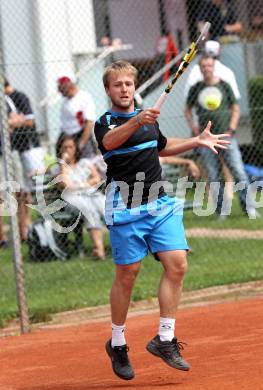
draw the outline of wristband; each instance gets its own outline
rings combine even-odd
[[[236,129],[234,129],[230,127],[228,128],[228,132],[229,132],[233,134],[237,133],[236,132]]]

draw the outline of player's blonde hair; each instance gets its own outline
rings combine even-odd
[[[104,87],[108,87],[109,83],[109,76],[111,73],[118,72],[122,72],[130,75],[134,78],[135,86],[137,82],[138,72],[138,71],[132,64],[127,61],[120,60],[113,63],[106,67],[103,76],[103,81]]]

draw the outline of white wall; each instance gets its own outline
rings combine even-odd
[[[37,37],[35,33],[35,28],[34,7],[32,7],[31,1],[25,0],[1,0],[0,7],[2,31],[3,52],[4,58],[6,75],[10,82],[15,88],[24,92],[28,95],[36,115],[38,116],[38,124],[40,128],[43,124],[38,113],[38,102],[40,98],[39,83],[39,74],[41,73],[37,45]]]
[[[53,93],[56,86],[56,79],[58,75],[73,68],[73,58],[74,54],[94,52],[96,45],[92,0],[0,0],[0,8],[2,24],[2,36],[4,56],[7,77],[14,86],[28,94],[32,103],[37,119],[39,130],[44,131],[47,127],[58,127],[57,116],[52,117],[39,107],[39,103],[46,94]],[[48,117],[46,122],[46,114]]]

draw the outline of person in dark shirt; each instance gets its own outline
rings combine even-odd
[[[216,40],[223,36],[228,35],[232,35],[239,34],[243,28],[241,22],[237,18],[233,5],[230,1],[224,0],[209,0],[205,1],[197,18],[198,22],[198,30],[201,31],[203,27],[205,22],[210,21],[211,25],[209,32],[210,39]]]
[[[31,176],[39,171],[45,169],[44,158],[44,153],[40,143],[39,135],[36,128],[34,114],[28,97],[24,93],[13,88],[14,87],[5,79],[4,89],[7,107],[9,129],[12,152],[12,161],[14,166],[15,180],[19,183],[21,191],[17,195],[19,211],[18,211],[20,231],[22,240],[27,240],[27,235],[28,227],[31,223],[31,214],[29,209],[26,205],[30,200],[30,192],[32,188],[32,183]]]
[[[160,284],[158,296],[160,307],[160,323],[158,335],[147,344],[147,351],[162,358],[168,365],[181,370],[189,370],[190,366],[180,354],[181,345],[174,336],[175,314],[179,300],[184,276],[187,268],[186,252],[188,247],[185,237],[182,219],[182,204],[177,199],[169,198],[161,181],[161,168],[158,156],[168,156],[178,154],[199,146],[205,147],[217,152],[215,148],[227,148],[228,140],[221,140],[221,135],[210,134],[210,122],[201,135],[190,139],[168,139],[161,133],[157,120],[160,110],[152,108],[137,111],[134,107],[134,94],[138,71],[127,61],[117,61],[106,68],[103,78],[105,89],[111,101],[111,109],[101,116],[95,124],[95,134],[99,148],[107,164],[106,213],[106,222],[109,228],[112,251],[116,267],[116,276],[110,294],[112,321],[112,337],[106,344],[106,350],[111,360],[114,373],[121,378],[128,380],[134,378],[134,372],[128,357],[124,332],[127,313],[134,282],[139,271],[142,258],[150,251],[162,264],[164,271]]]
[[[188,123],[194,135],[200,134],[200,131],[210,118],[213,124],[213,132],[219,133],[227,133],[231,135],[231,142],[227,150],[220,153],[221,160],[224,162],[233,177],[235,183],[243,183],[243,187],[238,192],[241,207],[244,213],[250,218],[256,218],[257,214],[250,192],[248,191],[249,181],[245,171],[241,153],[239,147],[235,134],[238,129],[238,125],[240,116],[240,108],[230,85],[215,75],[215,60],[207,54],[200,59],[200,68],[203,75],[203,81],[200,81],[193,85],[189,91],[186,102],[185,115]],[[213,196],[216,207],[216,211],[221,219],[225,219],[229,214],[231,210],[224,210],[224,205],[226,202],[224,198],[225,189],[224,181],[222,180],[220,159],[208,150],[202,149],[200,154],[203,164],[207,171],[209,183],[220,183],[219,191],[215,188],[211,187],[211,192]],[[199,120],[197,125],[194,120],[194,109]]]

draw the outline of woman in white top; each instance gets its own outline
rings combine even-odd
[[[92,254],[95,257],[102,259],[105,257],[102,228],[103,226],[104,214],[105,198],[103,194],[97,189],[101,181],[101,178],[93,164],[88,159],[80,158],[80,152],[78,144],[75,138],[71,135],[65,135],[60,140],[58,147],[58,156],[60,159],[60,186],[64,189],[61,196],[70,206],[74,210],[82,213],[85,221],[85,225],[89,233],[94,246]]]

